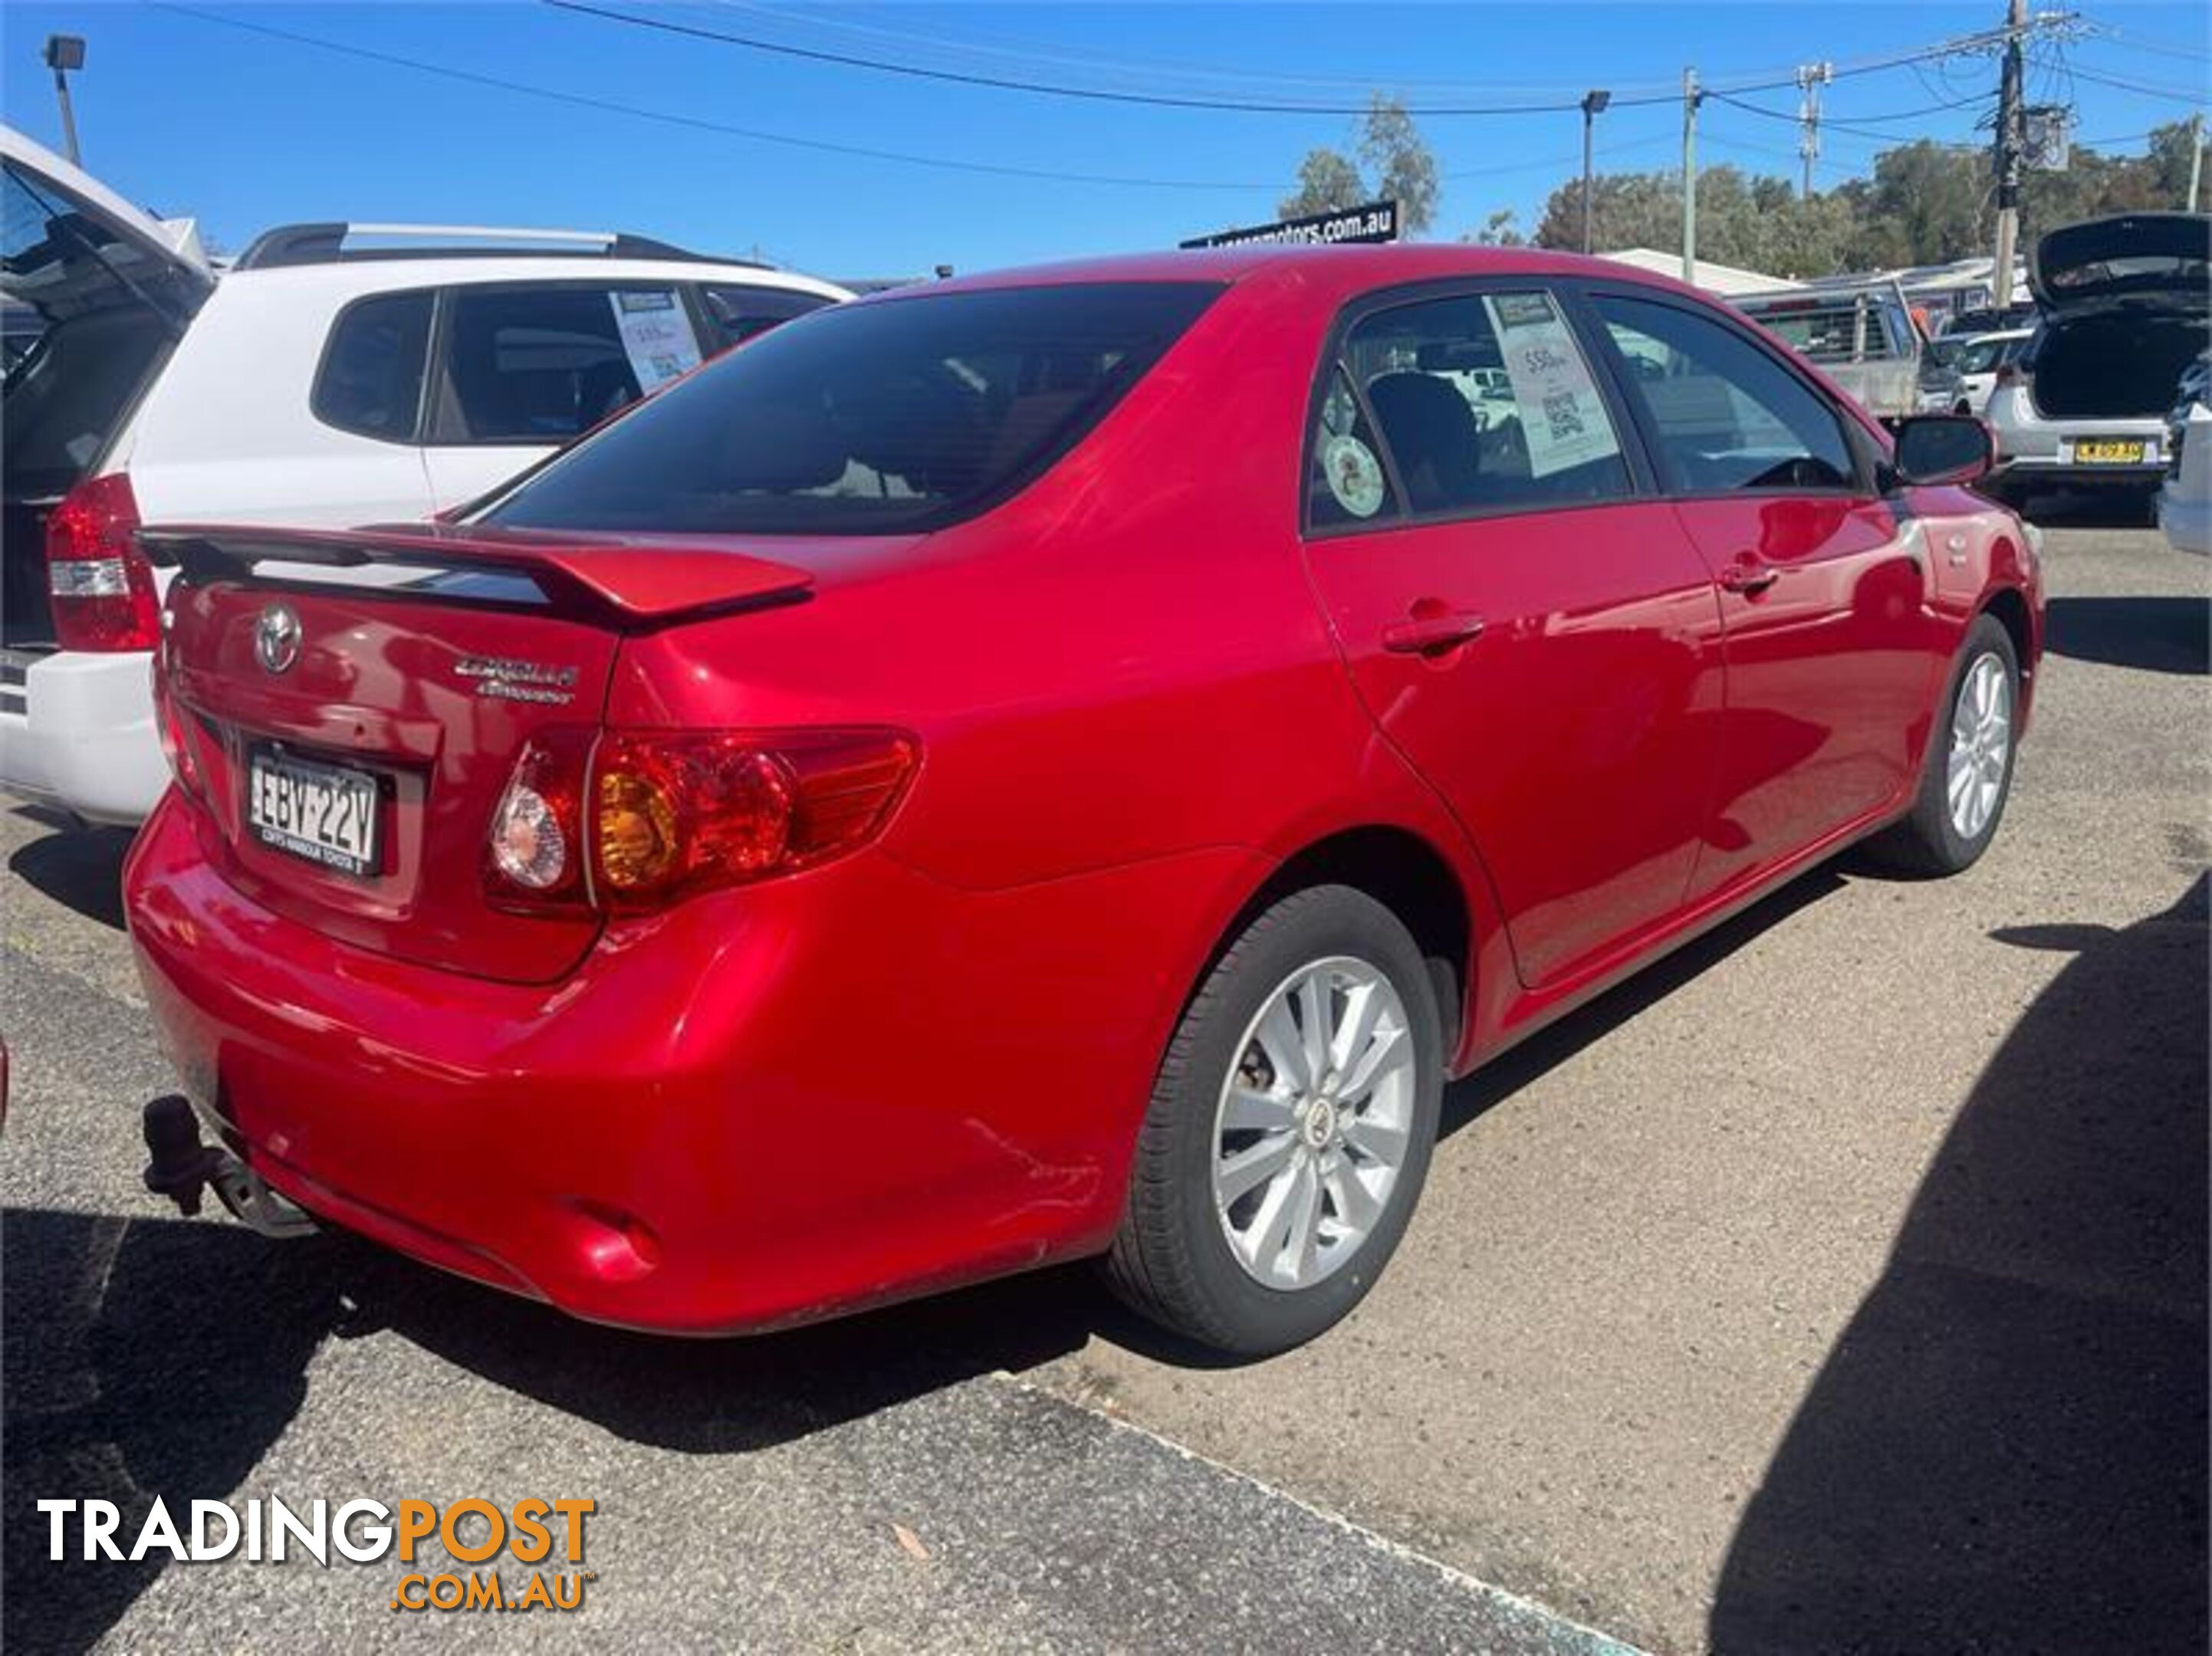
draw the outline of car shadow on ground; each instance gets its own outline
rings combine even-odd
[[[168,1561],[160,1553],[137,1563],[51,1562],[42,1496],[112,1500],[122,1512],[118,1538],[126,1554],[157,1495],[180,1520],[192,1498],[222,1499],[242,1486],[304,1402],[310,1364],[325,1342],[388,1331],[493,1384],[544,1402],[629,1440],[690,1454],[728,1454],[769,1447],[985,1373],[1030,1368],[1076,1348],[1096,1329],[1126,1334],[1122,1314],[1076,1271],[1048,1271],[815,1327],[739,1340],[678,1340],[597,1327],[436,1272],[340,1234],[274,1244],[233,1224],[16,1209],[0,1216],[7,1275],[7,1335],[1,1347],[0,1530],[5,1536],[0,1643],[10,1649],[83,1649],[114,1624]]]
[[[2110,488],[2106,489],[2038,490],[2026,499],[2023,516],[2040,528],[2142,530],[2152,524],[2154,495],[2148,490]]]
[[[15,815],[54,830],[19,847],[9,859],[9,870],[45,896],[81,915],[121,931],[125,926],[121,884],[121,865],[135,835],[131,828],[85,826],[69,817],[37,807],[18,806]]]
[[[2212,672],[2212,606],[2204,598],[2180,596],[2055,597],[2047,602],[2047,646],[2052,653],[2070,658],[2144,670],[2199,676]]]
[[[2207,882],[2203,876],[2173,908],[2124,929],[2058,925],[2000,931],[2000,942],[2075,955],[2016,1024],[1974,1087],[1906,1216],[1887,1267],[1829,1354],[1735,1533],[1715,1601],[1710,1642],[1717,1653],[1860,1650],[2201,1652],[2207,1648]]]

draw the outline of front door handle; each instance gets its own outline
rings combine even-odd
[[[1385,626],[1382,636],[1382,647],[1391,652],[1428,656],[1443,653],[1479,637],[1486,626],[1482,616],[1463,611],[1421,616]]]
[[[1728,566],[1720,575],[1720,585],[1726,591],[1747,595],[1757,595],[1777,583],[1782,572],[1778,567],[1747,555]]]

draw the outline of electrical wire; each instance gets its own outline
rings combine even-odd
[[[548,101],[764,143],[908,166],[1048,182],[1162,190],[1227,192],[1279,191],[1285,181],[1228,181],[1066,172],[884,149],[742,126],[568,92],[415,58],[161,0],[149,0],[155,9],[336,54]]]
[[[1250,113],[1362,115],[1370,110],[1368,101],[1335,104],[1273,100],[1233,100],[1076,86],[1026,77],[937,69],[857,53],[803,45],[655,16],[639,15],[580,0],[538,0],[548,8],[664,34],[882,74],[986,88],[1105,103]],[[1832,69],[1831,78],[1872,74],[1983,48],[2006,37],[2007,30],[2000,28]],[[1411,115],[1480,117],[1574,112],[1580,109],[1579,99],[1491,104],[1407,104]],[[1610,101],[1614,108],[1679,104],[1679,89],[1644,95],[1614,95]],[[1750,92],[1783,89],[1796,84],[1794,74],[1787,77],[1717,87],[1715,91]]]
[[[2105,75],[2073,64],[2069,70],[2074,78],[2147,96],[2160,98],[2200,107],[2212,102],[2212,93],[2202,88],[2193,90]]]

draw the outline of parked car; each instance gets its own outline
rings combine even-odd
[[[1918,418],[1891,440],[1832,383],[1694,290],[1595,260],[1446,245],[1164,253],[904,288],[807,316],[690,377],[447,524],[348,532],[175,525],[144,536],[176,566],[156,683],[177,779],[130,854],[125,902],[153,1014],[215,1143],[204,1149],[177,1099],[154,1107],[157,1188],[219,1172],[251,1214],[284,1201],[452,1270],[599,1321],[704,1332],[761,1328],[1085,1254],[1145,1313],[1201,1342],[1256,1353],[1315,1335],[1364,1295],[1401,1237],[1426,1172],[1444,1083],[1864,835],[1916,870],[1955,871],[1983,854],[2001,816],[2042,648],[2040,576],[2018,520],[1965,489],[1990,457],[1978,422]],[[1462,380],[1492,366],[1508,376],[1516,416],[1484,428]],[[410,573],[398,589],[321,582],[362,564]]]
[[[1945,321],[1939,339],[1958,337],[1968,337],[2023,328],[2032,329],[2037,318],[2037,306],[2032,301],[2010,304],[2001,308],[1984,307],[1955,312]]]
[[[1964,379],[1955,364],[1958,351],[1940,349],[1941,342],[1930,342],[1922,351],[1917,374],[1919,410],[1924,413],[1948,413],[1960,411],[1960,405],[1966,399]]]
[[[1879,420],[1897,420],[1921,410],[1920,357],[1923,342],[1903,299],[1893,287],[1880,286],[1844,292],[1807,294],[1790,291],[1739,297],[1731,302],[1822,370]]]
[[[2041,318],[2021,358],[2002,367],[1985,415],[1996,433],[2001,464],[1992,484],[2008,498],[2021,500],[2035,490],[2063,487],[2126,490],[2148,500],[2166,476],[2165,426],[2179,375],[2212,341],[2212,217],[2178,212],[2114,215],[2063,227],[2042,237],[2029,268]]]
[[[145,682],[156,607],[171,572],[149,564],[131,539],[136,525],[158,517],[216,517],[331,526],[421,517],[471,499],[655,385],[761,328],[843,296],[826,283],[620,235],[533,232],[518,246],[513,232],[399,226],[297,225],[263,235],[222,278],[162,239],[156,226],[58,157],[0,130],[9,221],[5,297],[36,306],[50,324],[40,343],[8,372],[4,651],[0,651],[0,786],[96,822],[135,822],[150,808],[166,779]]]
[[[2166,440],[2168,471],[2159,497],[2159,519],[2170,544],[2179,550],[2212,556],[2212,355],[2201,356],[2183,373],[2167,426]]]
[[[1979,416],[1984,412],[2003,367],[2019,360],[2032,337],[2032,330],[2018,329],[1967,337],[1953,360],[1960,379],[1960,399],[1949,411]]]

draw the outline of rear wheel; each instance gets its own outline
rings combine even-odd
[[[1188,1006],[1163,1062],[1140,1135],[1123,1222],[1105,1264],[1109,1283],[1135,1309],[1180,1334],[1229,1352],[1261,1356],[1297,1344],[1333,1325],[1363,1298],[1401,1237],[1424,1182],[1436,1133],[1443,1080],[1441,1022],[1432,981],[1413,939],[1389,909],[1358,890],[1329,885],[1291,895],[1260,915],[1223,955]]]
[[[1994,836],[2008,797],[2017,737],[2019,669],[2011,636],[1996,618],[1984,614],[1971,625],[1952,678],[1942,719],[1931,735],[1921,787],[1911,814],[1875,842],[1873,848],[1881,860],[1905,872],[1945,876],[1962,870],[1978,859]]]

